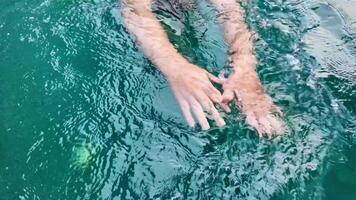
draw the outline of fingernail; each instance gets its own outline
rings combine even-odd
[[[211,128],[208,126],[206,127],[202,127],[202,130],[205,131],[209,130]]]
[[[220,121],[219,119],[219,124],[218,125],[220,128],[225,126],[226,125],[225,121],[221,119]]]
[[[227,104],[221,104],[221,106],[226,113],[231,113],[231,110]]]
[[[193,123],[188,123],[188,125],[190,128],[194,128],[195,126],[195,124]]]
[[[226,111],[227,113],[231,113],[231,109],[227,106]]]

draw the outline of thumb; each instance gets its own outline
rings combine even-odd
[[[208,72],[207,73],[208,77],[212,82],[222,85],[224,84],[225,80],[220,79]]]

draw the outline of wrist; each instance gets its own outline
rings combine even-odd
[[[243,67],[255,68],[255,67],[257,64],[257,60],[254,54],[250,53],[246,54],[238,54],[236,53],[230,56],[230,57],[232,65],[236,66],[237,65]]]
[[[228,80],[228,82],[234,83],[236,90],[240,93],[248,93],[250,97],[254,96],[259,95],[264,93],[264,89],[263,87],[256,71],[249,71],[245,72],[239,71],[234,71],[230,76]]]
[[[157,66],[163,75],[169,80],[173,79],[186,70],[183,70],[189,66],[190,66],[190,64],[184,57],[177,53],[176,55],[171,55],[157,59],[155,61],[156,66]]]
[[[235,54],[230,57],[231,62],[230,64],[233,69],[233,74],[238,74],[247,75],[251,73],[256,73],[256,69],[257,61],[256,57],[252,54],[247,54],[241,55]]]

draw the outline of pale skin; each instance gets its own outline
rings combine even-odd
[[[255,129],[260,136],[266,136],[270,137],[274,134],[282,134],[284,131],[284,125],[281,119],[277,116],[282,114],[279,108],[273,104],[272,100],[265,92],[256,71],[257,60],[253,53],[253,44],[251,40],[251,34],[244,21],[244,12],[240,5],[234,0],[211,0],[219,14],[217,15],[225,40],[229,47],[231,66],[234,72],[225,80],[221,80],[198,66],[191,63],[181,55],[177,51],[170,42],[166,33],[155,15],[152,11],[151,7],[154,0],[124,0],[122,12],[126,26],[129,31],[134,37],[143,52],[162,73],[166,77],[179,104],[185,119],[190,127],[194,127],[197,121],[203,130],[208,130],[210,127],[205,112],[209,114],[219,127],[225,126],[225,122],[219,113],[215,105],[220,105],[228,114],[230,111],[228,104],[235,99],[238,107],[246,117],[246,122]],[[224,90],[223,95],[214,87],[213,83],[222,85]]]

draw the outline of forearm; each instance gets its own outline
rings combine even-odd
[[[256,59],[253,53],[253,44],[251,40],[252,35],[247,26],[245,22],[244,15],[244,11],[236,0],[211,0],[218,12],[218,20],[221,26],[224,36],[225,40],[229,46],[232,65],[234,67],[234,71],[240,71],[240,73],[255,73]]]
[[[234,68],[233,72],[224,84],[223,89],[224,89],[223,102],[225,104],[231,101],[237,97],[237,104],[246,117],[246,122],[256,129],[260,137],[266,135],[270,138],[274,134],[282,134],[285,130],[283,121],[275,114],[281,114],[280,109],[274,105],[272,99],[266,94],[256,71],[257,60],[253,52],[253,44],[251,40],[252,35],[245,23],[243,10],[236,0],[211,0],[219,12],[218,19],[222,27],[226,41],[230,47],[231,59],[232,63],[231,64]]]
[[[124,0],[122,6],[122,12],[124,20],[126,27],[129,31],[134,37],[137,43],[145,55],[150,59],[152,63],[156,65],[162,73],[166,75],[175,70],[175,65],[168,63],[181,62],[186,60],[178,53],[174,47],[170,42],[166,33],[162,27],[161,27],[160,23],[151,9],[152,1],[154,0]]]

